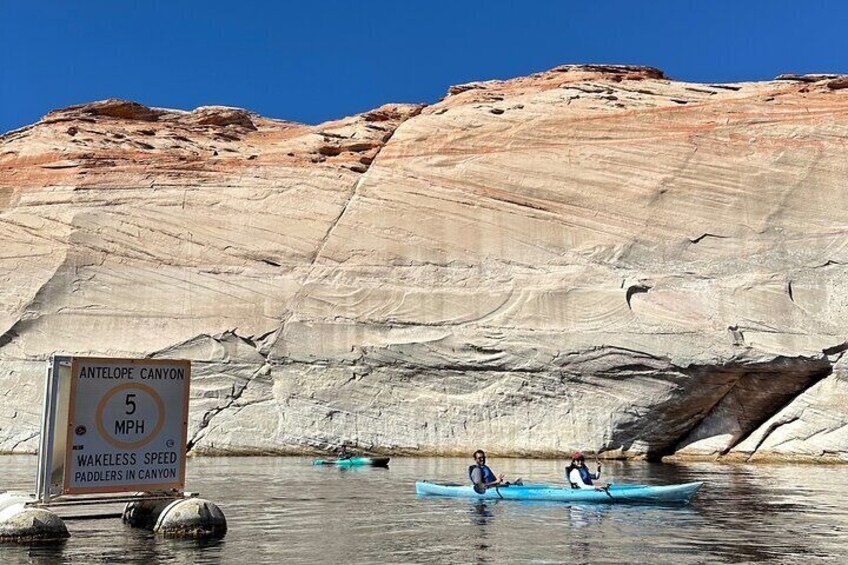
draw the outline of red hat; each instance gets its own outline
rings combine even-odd
[[[572,456],[572,460],[585,460],[585,459],[584,455],[580,452],[575,452]]]

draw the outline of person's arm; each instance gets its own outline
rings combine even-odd
[[[504,475],[502,474],[496,477],[498,478],[495,481],[487,483],[483,483],[485,487],[497,486],[503,483],[504,481]]]
[[[596,473],[592,475],[593,480],[597,480],[600,478],[601,474],[601,465],[599,462],[597,465],[597,471]]]
[[[483,482],[483,471],[478,467],[472,471],[471,476],[472,482],[473,484],[482,486],[486,488],[493,486],[497,486],[503,483],[504,479],[504,474],[498,476],[496,480],[492,482]]]
[[[472,469],[470,476],[471,480],[474,485],[484,486],[482,479],[483,474],[481,469],[478,466]]]

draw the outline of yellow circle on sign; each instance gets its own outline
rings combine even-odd
[[[151,387],[146,385],[133,383],[127,383],[114,388],[103,397],[99,403],[97,408],[96,423],[98,431],[103,439],[112,446],[123,449],[136,449],[142,447],[150,442],[157,436],[163,425],[165,420],[165,408],[164,403],[158,393]],[[158,415],[157,420],[152,432],[146,438],[133,442],[125,442],[114,438],[107,432],[103,423],[103,419],[105,408],[111,398],[120,392],[128,390],[129,389],[137,389],[149,395],[155,401],[158,411]]]

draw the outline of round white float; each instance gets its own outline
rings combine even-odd
[[[31,496],[24,493],[15,493],[5,492],[0,495],[0,512],[13,505],[33,502],[35,499]]]
[[[0,512],[0,543],[59,542],[69,537],[69,533],[63,521],[55,513],[41,508],[27,507],[22,501],[5,506]]]
[[[227,524],[224,514],[217,505],[207,500],[196,498],[189,498],[172,502],[161,512],[154,528],[154,532],[166,537],[179,538],[193,538],[198,539],[221,538],[226,534]]]

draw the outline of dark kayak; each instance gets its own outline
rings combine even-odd
[[[532,500],[586,503],[688,503],[694,494],[703,486],[702,482],[660,486],[638,485],[613,485],[601,491],[592,489],[576,489],[554,485],[512,485],[504,487],[491,487],[482,493],[477,493],[471,485],[444,485],[425,481],[416,483],[416,491],[418,495],[425,495],[485,499]]]
[[[341,467],[360,466],[388,467],[390,457],[352,457],[345,459],[317,459],[313,461],[313,465],[332,465]]]

